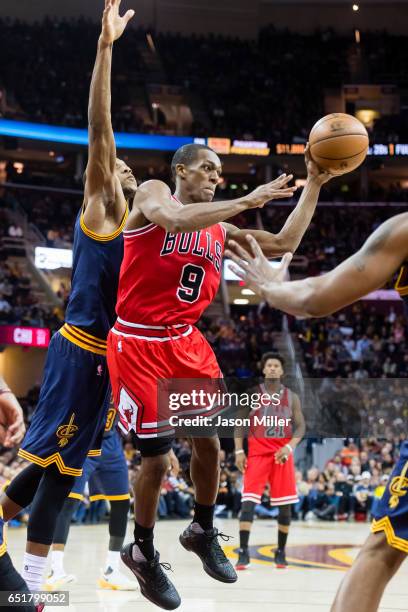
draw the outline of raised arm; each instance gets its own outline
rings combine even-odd
[[[245,197],[232,200],[189,204],[182,205],[172,198],[170,189],[165,183],[155,180],[148,181],[139,186],[133,202],[133,208],[127,224],[127,229],[134,229],[140,221],[140,212],[148,220],[162,227],[167,231],[174,233],[183,232],[189,232],[206,228],[251,208],[261,208],[269,201],[277,198],[292,197],[295,188],[286,186],[293,176],[283,175],[277,179],[265,185],[260,186]]]
[[[115,177],[116,149],[111,120],[111,70],[113,42],[121,36],[128,22],[132,17],[135,11],[128,11],[123,17],[119,17],[119,7],[122,0],[105,0],[105,7],[102,20],[102,29],[98,43],[96,59],[91,82],[88,113],[89,150],[85,186],[85,205],[84,220],[87,227],[93,231],[98,232],[102,231],[107,211],[117,217],[122,218],[126,204],[119,182]],[[115,206],[119,209],[112,211]]]
[[[308,172],[307,181],[296,207],[288,217],[284,225],[280,231],[275,234],[271,232],[260,230],[241,230],[230,224],[224,224],[227,231],[227,237],[233,239],[244,248],[247,248],[248,244],[246,240],[246,235],[251,235],[256,239],[266,257],[277,257],[283,255],[286,251],[295,252],[299,245],[312,219],[318,200],[321,186],[332,178],[330,174],[320,170],[311,158],[308,145],[305,154],[305,160]]]
[[[306,317],[324,317],[345,307],[384,285],[408,258],[408,213],[402,213],[384,222],[367,240],[361,249],[334,269],[324,275],[291,282],[284,282],[286,271],[291,259],[291,254],[286,254],[279,268],[271,268],[254,238],[248,235],[251,254],[232,241],[226,255],[231,257],[240,267],[233,267],[234,271],[247,283],[249,287],[264,297],[270,305],[292,315]]]

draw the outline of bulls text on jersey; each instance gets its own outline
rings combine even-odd
[[[220,272],[221,266],[222,252],[223,248],[221,243],[217,240],[213,240],[211,233],[205,230],[198,230],[198,231],[187,233],[173,233],[167,232],[165,235],[162,248],[160,254],[162,256],[166,256],[176,252],[182,255],[192,255],[205,258],[213,264],[217,272]]]

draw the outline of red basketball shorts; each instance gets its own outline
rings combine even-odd
[[[218,385],[222,375],[212,348],[198,329],[193,326],[187,325],[168,327],[157,327],[137,326],[136,330],[126,329],[117,322],[108,337],[107,357],[114,401],[119,414],[119,427],[125,435],[133,429],[139,438],[151,438],[174,435],[174,430],[169,421],[171,414],[169,405],[163,406],[158,403],[158,388],[163,380],[181,379],[180,387],[185,393],[190,393],[189,382],[199,379],[215,379],[206,381],[203,385]],[[205,413],[212,417],[221,410],[217,407],[212,410],[190,407],[184,410],[190,415]]]
[[[285,464],[276,464],[273,452],[264,455],[250,456],[247,461],[247,466],[244,475],[242,497],[242,502],[247,501],[251,501],[259,504],[266,485],[269,484],[270,488],[269,494],[272,506],[276,506],[296,503],[298,499],[296,488],[294,460],[292,453]]]

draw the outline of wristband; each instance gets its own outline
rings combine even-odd
[[[293,451],[293,449],[289,443],[285,444],[285,448],[286,446],[289,450],[291,454]]]
[[[244,453],[244,450],[242,449],[238,450],[236,450],[235,453],[235,455],[239,454]]]

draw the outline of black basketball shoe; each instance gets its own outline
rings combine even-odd
[[[199,533],[194,532],[191,523],[184,532],[179,537],[180,542],[184,548],[197,554],[202,562],[204,571],[213,578],[224,583],[233,583],[237,581],[237,575],[232,565],[225,555],[218,541],[218,536],[227,541],[231,537],[221,533],[215,528]]]
[[[284,550],[277,549],[275,552],[274,558],[275,564],[278,569],[283,569],[287,568],[288,564],[286,560],[286,558]]]
[[[239,570],[244,570],[250,566],[250,560],[249,553],[247,548],[242,548],[238,549],[238,551],[239,556],[237,562],[235,566],[236,570],[241,571]]]
[[[173,610],[179,607],[181,603],[180,597],[176,589],[163,570],[163,568],[170,571],[171,567],[168,563],[159,563],[159,554],[157,551],[155,557],[152,561],[134,561],[132,554],[133,542],[124,546],[121,551],[121,559],[132,572],[138,581],[142,595],[156,605],[166,610]]]

